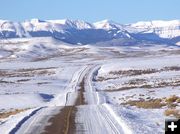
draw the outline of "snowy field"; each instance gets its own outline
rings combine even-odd
[[[154,56],[147,57],[143,57],[114,60],[112,62],[104,64],[99,70],[95,80],[94,84],[97,90],[102,92],[106,97],[106,102],[113,104],[115,108],[124,119],[132,126],[136,133],[148,133],[149,130],[155,132],[163,133],[164,126],[161,124],[164,124],[164,120],[168,118],[179,118],[180,110],[180,59],[180,55],[173,55],[169,56],[156,57]]]
[[[19,129],[16,125],[21,122],[26,117],[28,117],[27,121],[33,120],[35,115],[43,118],[46,114],[39,115],[38,111],[42,109],[47,112],[47,116],[58,112],[53,106],[60,106],[73,105],[78,95],[75,91],[82,87],[77,87],[80,81],[86,78],[84,93],[86,103],[93,105],[87,106],[78,106],[78,115],[82,115],[76,121],[91,120],[85,114],[86,110],[90,109],[95,111],[95,118],[99,118],[99,124],[102,120],[103,112],[107,112],[108,118],[115,119],[117,123],[122,127],[116,129],[130,129],[127,133],[141,133],[148,134],[156,132],[159,133],[164,133],[164,120],[170,118],[180,118],[180,48],[177,46],[155,45],[141,46],[115,46],[113,47],[89,45],[79,45],[74,46],[49,38],[31,38],[27,39],[0,40],[0,133],[4,134],[16,131],[22,132],[27,124],[26,119],[22,124]],[[93,125],[89,133],[98,132],[96,129],[92,131]],[[87,128],[91,122],[87,122]],[[90,112],[92,117],[94,112]],[[94,127],[99,127],[97,123]],[[105,130],[100,132],[106,133]],[[96,94],[97,98],[93,96]],[[45,107],[48,109],[43,109]]]

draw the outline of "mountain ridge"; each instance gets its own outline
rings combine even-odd
[[[112,40],[117,39],[132,39],[139,40],[156,42],[163,43],[168,43],[175,44],[180,42],[179,38],[180,36],[180,20],[164,21],[160,20],[156,21],[141,21],[136,23],[126,24],[122,24],[109,20],[105,20],[93,23],[85,22],[87,21],[66,19],[60,20],[48,20],[32,19],[28,21],[19,22],[15,22],[7,20],[0,20],[0,39],[9,38],[35,37],[53,37],[62,41],[73,44],[88,44]]]

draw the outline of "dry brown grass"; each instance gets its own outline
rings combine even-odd
[[[175,102],[179,103],[180,99],[180,97],[176,96],[177,95],[173,95],[167,98],[165,98],[165,101],[168,103],[173,103]]]
[[[173,109],[177,107],[180,102],[180,97],[176,96],[177,95],[173,95],[169,97],[160,98],[156,99],[151,99],[147,100],[143,99],[137,100],[130,100],[124,103],[121,104],[125,105],[136,106],[136,107],[141,108],[147,108],[145,109],[154,108],[160,108],[164,106],[168,106],[166,107]]]
[[[165,101],[169,109],[170,108],[176,108],[176,105],[177,107],[179,102],[180,104],[180,97],[176,96],[177,95],[172,95],[172,96],[164,98],[164,103]]]
[[[133,106],[135,106],[139,108],[151,109],[156,108],[160,108],[164,106],[165,106],[167,105],[163,102],[162,101],[161,99],[153,99],[149,100],[130,100],[127,102],[122,104]]]
[[[169,109],[165,110],[164,114],[167,116],[173,116],[177,118],[180,118],[180,110],[173,108],[174,109]]]
[[[15,115],[28,109],[15,109],[15,110],[7,112],[0,113],[0,119],[7,118],[12,115]]]
[[[180,103],[180,97],[175,101],[178,103]]]

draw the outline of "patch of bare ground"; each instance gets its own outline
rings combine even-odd
[[[101,77],[97,77],[97,81],[103,81],[111,79],[115,79],[124,77],[137,76],[145,74],[149,74],[156,73],[159,71],[155,69],[148,69],[146,70],[125,70],[113,71],[109,72],[109,73],[106,77],[102,77],[101,75]]]
[[[50,75],[55,74],[55,71],[52,69],[56,69],[53,67],[49,67],[51,68],[32,68],[26,69],[10,70],[0,70],[0,77],[32,77],[38,75]]]
[[[169,87],[167,86],[175,87],[180,86],[180,79],[178,78],[174,79],[176,78],[172,79],[174,78],[170,79],[157,79],[149,82],[148,80],[144,79],[134,79],[130,80],[127,82],[123,83],[120,85],[118,86],[120,87],[116,86],[111,86],[110,88],[110,86],[104,91],[110,92],[119,91],[131,89],[138,88],[142,88],[149,89],[156,88]]]
[[[133,79],[135,80],[130,80],[130,81],[124,84],[124,85],[128,85],[129,87],[140,88],[157,88],[171,86],[179,86],[180,84],[180,79],[157,79],[153,81],[152,80],[150,84],[147,80],[143,79]]]
[[[166,66],[168,67],[164,67],[160,69],[142,69],[144,70],[140,69],[134,69],[124,70],[112,71],[107,74],[106,77],[102,76],[98,76],[96,79],[96,81],[104,81],[112,79],[115,79],[123,77],[137,76],[141,75],[150,74],[163,72],[168,71],[180,71],[180,66]]]
[[[154,69],[139,70],[133,70],[129,69],[131,70],[126,70],[112,71],[108,73],[113,75],[128,76],[132,76],[146,74],[150,74],[158,72],[158,70]]]
[[[28,109],[14,109],[16,110],[5,112],[0,112],[0,119],[7,118],[12,115],[15,115],[19,113],[27,110]]]
[[[171,66],[169,67],[165,67],[162,69],[160,70],[163,71],[180,71],[180,66]]]

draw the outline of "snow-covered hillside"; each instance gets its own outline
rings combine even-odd
[[[106,20],[94,23],[89,23],[84,21],[78,20],[71,20],[67,19],[61,20],[46,20],[32,19],[32,20],[21,22],[14,22],[6,20],[0,20],[0,38],[4,38],[37,37],[53,37],[62,41],[73,44],[90,44],[100,42],[110,41],[118,39],[127,39],[141,41],[148,41],[162,43],[178,44],[180,41],[180,20],[164,21],[157,21],[143,22],[139,22],[132,24],[123,25],[112,21]]]
[[[158,37],[167,38],[174,38],[180,36],[180,21],[178,20],[166,21],[162,21],[158,20],[160,21],[155,21],[143,22],[143,21],[128,25],[132,28],[134,28],[134,31],[131,32],[135,32],[150,33],[154,33],[156,34],[160,36]]]

